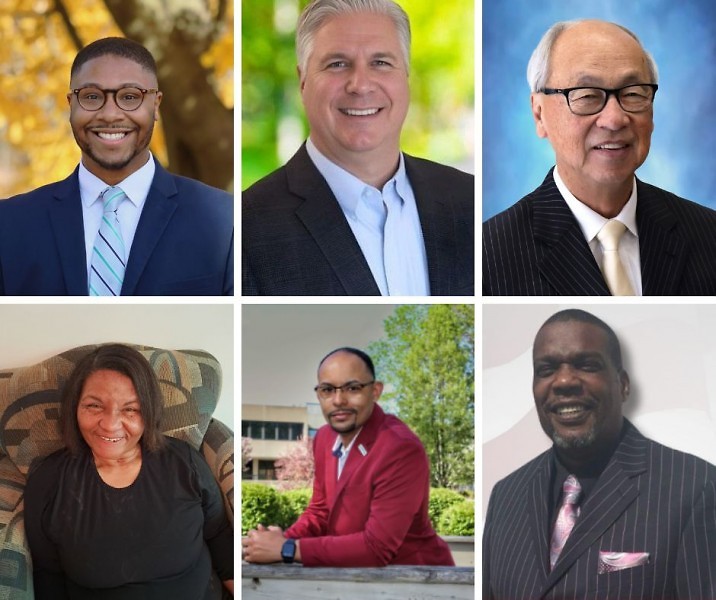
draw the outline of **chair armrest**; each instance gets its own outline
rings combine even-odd
[[[0,461],[0,598],[32,598],[32,566],[29,548],[25,534],[24,519],[24,500],[25,477],[10,460],[7,456],[1,456]]]
[[[233,527],[234,519],[234,432],[221,422],[212,418],[203,440],[200,450],[216,479],[222,492],[229,521]]]

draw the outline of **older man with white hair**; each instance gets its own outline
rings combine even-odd
[[[658,87],[657,66],[634,33],[619,25],[594,19],[556,23],[545,33],[529,61],[527,76],[531,91],[531,108],[538,136],[549,140],[556,157],[556,165],[549,173],[541,186],[511,207],[484,223],[483,230],[483,295],[716,295],[716,212],[637,180],[634,172],[647,159],[653,128],[653,105]]]

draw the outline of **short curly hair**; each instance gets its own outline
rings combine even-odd
[[[143,46],[137,42],[129,39],[117,37],[107,37],[95,41],[89,44],[80,50],[76,56],[71,66],[70,77],[73,77],[85,63],[93,59],[109,55],[116,56],[128,59],[136,63],[146,70],[157,76],[157,66],[154,58],[150,52]]]

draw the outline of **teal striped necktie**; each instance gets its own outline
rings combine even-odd
[[[89,283],[89,296],[120,296],[125,271],[126,261],[125,245],[122,236],[120,224],[117,217],[117,208],[128,197],[120,187],[107,187],[100,196],[104,212],[98,233],[93,247]]]

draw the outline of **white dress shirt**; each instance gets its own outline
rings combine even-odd
[[[351,441],[348,446],[344,448],[342,445],[342,439],[338,434],[332,449],[332,454],[337,453],[335,452],[340,450],[341,454],[338,458],[337,473],[337,479],[340,479],[341,474],[347,460],[349,452],[350,452],[362,428],[361,427]]]
[[[306,144],[308,155],[333,192],[359,245],[382,295],[423,296],[430,295],[426,251],[415,198],[405,169],[404,158],[401,152],[398,170],[381,190],[365,183],[321,154],[309,138]],[[384,236],[388,209],[397,211],[390,221],[390,238]]]
[[[626,230],[622,236],[619,245],[619,256],[624,267],[625,272],[631,283],[636,296],[642,296],[642,283],[640,261],[638,232],[636,222],[637,192],[636,180],[634,177],[631,195],[622,210],[614,219],[619,221],[626,226]],[[557,187],[576,219],[598,265],[602,265],[603,249],[596,236],[609,219],[602,216],[580,201],[569,191],[555,167],[553,175]]]
[[[130,201],[125,201],[117,208],[117,215],[120,225],[122,235],[128,258],[143,207],[149,192],[155,173],[155,165],[151,152],[149,158],[145,165],[117,184],[127,196]],[[80,160],[79,171],[79,183],[83,214],[88,280],[90,271],[93,248],[100,226],[103,213],[103,203],[98,201],[101,193],[108,187],[106,183],[90,172]]]

